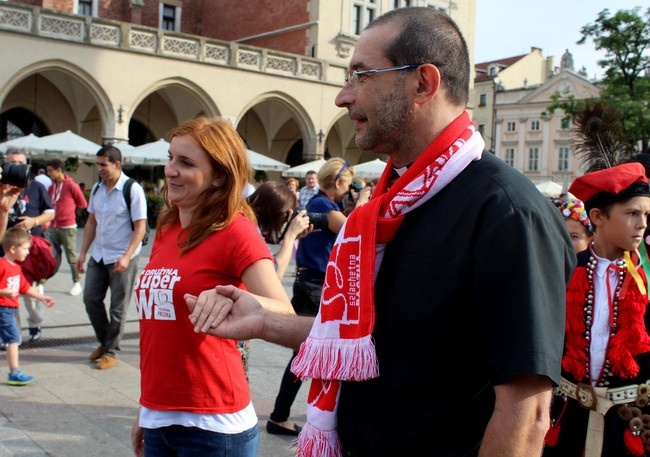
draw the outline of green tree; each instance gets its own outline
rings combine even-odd
[[[601,88],[600,97],[604,104],[609,105],[619,113],[623,120],[623,131],[634,144],[641,142],[641,151],[647,151],[650,143],[650,7],[645,11],[644,16],[640,15],[641,7],[630,10],[621,10],[611,16],[608,8],[599,13],[595,22],[582,27],[580,31],[582,36],[577,45],[585,44],[588,39],[592,40],[596,49],[605,51],[605,58],[598,61],[599,66],[605,70],[603,80],[598,84]],[[562,109],[569,118],[573,119],[586,108],[584,101],[575,99],[572,95],[564,99],[557,93],[552,96],[552,104],[547,108],[551,113],[556,109]]]

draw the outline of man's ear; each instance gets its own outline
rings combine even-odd
[[[424,64],[415,69],[418,77],[418,84],[417,91],[418,95],[428,99],[433,98],[440,89],[441,75],[438,68],[432,64]]]

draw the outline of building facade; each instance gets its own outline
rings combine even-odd
[[[373,18],[393,8],[405,6],[427,6],[444,9],[460,24],[473,56],[475,25],[475,0],[405,0],[272,1],[164,0],[44,0],[0,2],[0,57],[0,141],[33,133],[40,136],[69,130],[97,143],[129,143],[135,146],[164,138],[175,125],[196,114],[217,115],[230,119],[250,149],[292,166],[322,157],[339,156],[354,164],[374,159],[374,153],[356,148],[353,126],[344,110],[335,107],[334,100],[343,83],[348,61],[361,30]]]
[[[537,183],[548,181],[559,183],[565,191],[575,177],[582,174],[572,152],[571,123],[561,109],[550,114],[548,107],[553,103],[552,96],[558,93],[561,100],[570,97],[579,100],[598,97],[600,90],[596,84],[588,79],[584,69],[579,72],[574,71],[572,57],[568,50],[562,57],[560,67],[554,67],[554,57],[543,58],[540,48],[531,48],[530,54],[476,64],[476,69],[472,102],[475,120],[486,141],[486,148]]]

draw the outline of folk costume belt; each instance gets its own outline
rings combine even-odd
[[[604,432],[604,417],[608,410],[617,405],[623,405],[634,403],[635,407],[624,406],[619,409],[618,414],[621,419],[629,421],[629,426],[634,432],[647,435],[645,427],[647,421],[650,427],[650,416],[643,415],[639,408],[645,406],[649,403],[650,389],[650,379],[643,384],[633,384],[616,388],[598,387],[582,383],[574,384],[562,376],[558,391],[575,400],[584,408],[590,410],[585,445],[585,457],[601,457]]]
[[[616,405],[636,402],[639,397],[643,398],[647,398],[650,393],[650,380],[645,384],[634,384],[617,388],[595,387],[588,384],[579,383],[575,384],[562,377],[559,386],[559,390],[571,398],[576,400],[584,408],[605,415],[610,408]],[[645,403],[648,403],[646,399]]]

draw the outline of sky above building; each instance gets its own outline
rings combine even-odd
[[[635,7],[640,7],[640,16],[649,6],[646,0],[549,0],[535,3],[519,0],[477,0],[475,62],[480,63],[529,53],[532,47],[541,48],[543,57],[554,56],[554,65],[559,67],[562,56],[568,48],[573,57],[575,70],[580,70],[584,65],[590,78],[603,77],[603,71],[596,62],[605,57],[605,53],[596,50],[593,42],[589,40],[581,45],[575,44],[581,37],[580,29],[587,24],[595,23],[599,13],[605,9],[610,9],[610,16],[621,10],[631,10]]]

